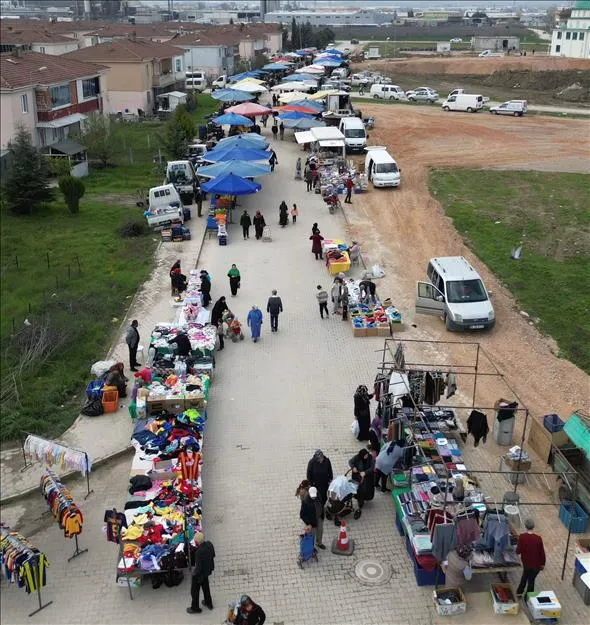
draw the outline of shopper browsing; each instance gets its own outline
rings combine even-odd
[[[327,308],[328,296],[329,298],[327,291],[324,290],[321,285],[317,285],[317,291],[316,296],[319,306],[320,315],[323,320],[325,311],[326,316],[329,317],[328,306]]]
[[[326,457],[321,449],[317,449],[307,465],[307,479],[311,485],[317,488],[319,496],[323,505],[327,503],[327,494],[329,486],[333,479],[333,471],[330,459]]]
[[[242,228],[243,232],[243,236],[244,240],[249,238],[249,230],[252,224],[252,220],[246,209],[244,211],[240,219],[240,224]]]
[[[253,602],[249,596],[243,595],[240,600],[240,603],[236,621],[236,625],[263,625],[266,620],[266,615],[264,611],[260,606]]]
[[[531,519],[525,519],[525,527],[527,531],[519,535],[516,553],[520,554],[523,568],[522,576],[517,589],[517,595],[521,596],[524,594],[525,584],[527,587],[527,592],[534,592],[534,586],[535,580],[540,571],[545,567],[546,559],[542,537],[532,532],[535,522]]]

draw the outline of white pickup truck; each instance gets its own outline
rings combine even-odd
[[[184,223],[184,212],[182,202],[178,193],[173,184],[167,184],[150,188],[148,199],[148,208],[145,215],[149,226],[153,228],[162,228],[175,222]]]

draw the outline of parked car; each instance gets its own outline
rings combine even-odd
[[[481,52],[478,56],[481,57],[500,57],[504,56],[504,54],[500,52],[492,52],[494,51],[488,49]]]
[[[400,87],[396,85],[385,85],[380,83],[371,85],[370,92],[371,97],[378,99],[382,98],[383,99],[395,100],[406,99],[406,95]]]
[[[451,38],[450,41],[452,43],[462,43],[462,38],[456,37],[455,38]]]
[[[426,87],[420,87],[415,89],[407,91],[406,96],[409,101],[416,102],[426,102],[435,103],[439,98],[439,94],[433,89]]]
[[[358,39],[351,39],[351,44],[356,45],[358,45],[360,43]]]
[[[483,96],[476,94],[464,94],[464,93],[448,97],[442,104],[442,108],[445,112],[452,111],[463,111],[473,113],[475,113],[482,109],[484,104]]]
[[[505,102],[501,104],[490,107],[490,113],[498,115],[504,115],[523,116],[527,111],[527,100],[511,100]]]

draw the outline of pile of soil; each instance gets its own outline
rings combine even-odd
[[[590,70],[535,71],[519,70],[504,70],[494,72],[482,80],[480,76],[469,76],[470,80],[479,79],[482,85],[493,87],[518,88],[546,92],[551,91],[555,97],[568,101],[579,102],[590,102]]]

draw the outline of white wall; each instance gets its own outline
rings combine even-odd
[[[1,112],[0,119],[0,148],[5,149],[8,143],[14,136],[17,123],[22,123],[30,132],[32,141],[34,145],[38,145],[38,139],[35,127],[36,122],[35,107],[36,105],[34,92],[32,88],[27,88],[16,92],[4,93],[0,93],[0,108]],[[28,113],[22,113],[21,96],[26,93],[28,100]]]
[[[38,52],[50,55],[60,55],[77,50],[79,47],[77,41],[72,41],[72,43],[47,44],[32,44],[32,51]]]
[[[127,108],[132,114],[137,114],[137,109],[141,109],[149,115],[153,108],[153,96],[148,104],[147,92],[115,91],[110,91],[108,102],[105,102],[105,113],[115,114],[120,112],[124,112]],[[108,105],[108,110],[106,110]]]
[[[559,56],[571,58],[590,58],[590,30],[584,31],[575,31],[555,29],[552,34],[550,56]],[[578,38],[574,41],[573,37],[575,32]],[[582,33],[584,37],[581,41],[579,38]],[[570,33],[570,39],[567,39],[567,33]],[[562,38],[557,38],[560,33]]]

